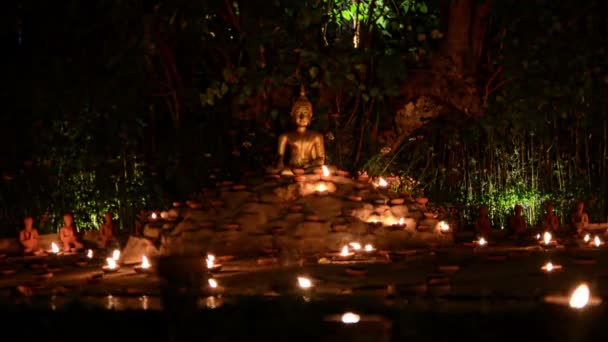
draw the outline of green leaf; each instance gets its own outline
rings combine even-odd
[[[342,18],[347,21],[350,21],[351,19],[351,15],[349,11],[347,10],[343,10],[342,13]]]

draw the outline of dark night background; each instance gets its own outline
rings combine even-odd
[[[79,228],[94,229],[107,209],[117,213],[123,230],[132,230],[135,215],[141,208],[156,208],[176,199],[196,198],[201,188],[222,179],[239,177],[246,171],[261,171],[274,160],[276,134],[290,128],[288,111],[299,84],[305,83],[315,107],[314,129],[324,132],[330,163],[345,169],[400,177],[400,190],[456,208],[465,226],[478,206],[487,205],[495,227],[501,226],[515,204],[522,203],[532,224],[536,222],[546,201],[555,203],[560,217],[565,220],[575,200],[586,200],[592,221],[607,220],[608,160],[608,72],[607,67],[608,7],[605,1],[523,1],[313,0],[181,1],[159,2],[146,0],[42,1],[15,0],[4,2],[1,17],[2,66],[0,144],[0,235],[14,235],[24,213],[34,214],[42,231],[56,230],[58,215],[67,210],[75,211]]]

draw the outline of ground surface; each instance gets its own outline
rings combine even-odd
[[[433,326],[435,322],[456,332],[477,338],[533,335],[570,340],[589,340],[590,335],[603,334],[600,323],[606,312],[604,304],[578,312],[567,307],[545,304],[543,298],[549,294],[569,294],[579,282],[588,282],[595,297],[608,298],[608,250],[603,248],[575,247],[544,250],[535,245],[525,247],[491,246],[483,248],[459,245],[454,247],[434,250],[422,249],[393,253],[389,256],[379,253],[352,263],[317,264],[315,257],[304,261],[279,260],[278,264],[261,266],[256,259],[224,261],[221,272],[211,276],[221,285],[218,289],[210,289],[205,278],[197,296],[199,311],[182,321],[197,318],[202,325],[189,325],[178,329],[181,333],[199,334],[201,329],[218,340],[224,340],[222,336],[233,336],[227,340],[247,338],[248,332],[226,328],[225,318],[243,329],[255,329],[263,336],[273,336],[278,339],[308,336],[286,327],[295,325],[307,331],[330,336],[342,336],[341,324],[328,322],[330,315],[350,310],[367,317],[358,326],[377,338],[368,340],[387,340],[410,337],[416,339],[447,338],[451,332]],[[0,269],[15,269],[17,274],[0,277],[0,296],[5,312],[13,312],[10,318],[19,324],[20,311],[34,318],[41,314],[46,324],[71,314],[86,327],[87,320],[100,319],[120,325],[125,323],[121,317],[129,317],[128,322],[146,321],[155,323],[139,332],[137,327],[129,324],[132,333],[141,334],[164,340],[153,329],[170,335],[171,320],[164,315],[158,276],[137,274],[127,265],[115,273],[101,276],[101,261],[93,261],[88,267],[79,267],[74,264],[82,255],[35,258],[11,258],[4,261]],[[306,275],[313,279],[314,288],[308,290],[299,289],[297,275]],[[540,267],[549,260],[564,267],[550,275],[540,271]],[[510,326],[516,323],[529,329],[526,333]],[[46,264],[48,271],[32,268],[37,264]],[[461,269],[455,271],[441,267],[455,265]],[[356,334],[355,340],[366,340],[364,334]],[[49,271],[54,275],[47,279],[39,279]],[[86,309],[87,315],[78,316],[77,311]],[[204,267],[204,258],[200,258],[200,267]],[[53,336],[51,328],[44,336]],[[42,335],[44,330],[35,330]]]

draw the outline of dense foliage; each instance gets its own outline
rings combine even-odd
[[[299,84],[305,84],[315,105],[314,128],[325,133],[330,162],[355,171],[364,168],[373,174],[400,174],[405,189],[468,208],[487,205],[498,226],[516,202],[526,205],[528,215],[535,220],[545,199],[554,201],[564,213],[576,198],[588,200],[593,220],[605,219],[607,186],[606,57],[606,20],[600,1],[592,0],[582,7],[576,1],[538,1],[522,5],[515,0],[493,2],[483,61],[476,76],[487,106],[483,117],[463,119],[461,112],[441,117],[419,130],[396,151],[383,154],[379,135],[393,126],[395,111],[402,104],[401,89],[412,72],[426,66],[445,38],[438,2],[415,0],[294,0],[200,1],[178,0],[165,3],[143,0],[64,1],[61,5],[22,0],[6,6],[3,37],[8,52],[1,57],[6,82],[2,85],[3,112],[2,139],[3,152],[0,209],[5,234],[12,234],[24,212],[48,218],[46,230],[55,230],[61,212],[74,210],[79,228],[95,228],[105,210],[117,212],[124,230],[131,230],[135,213],[142,208],[159,206],[174,198],[186,198],[219,177],[237,177],[245,170],[260,170],[272,160],[276,135],[290,127],[288,111]]]

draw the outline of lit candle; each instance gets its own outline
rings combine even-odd
[[[214,265],[215,256],[212,254],[208,254],[206,260],[206,264],[208,269],[213,269]]]
[[[345,257],[347,257],[353,254],[349,251],[348,245],[347,247],[346,245],[342,247],[340,254],[340,256]]]
[[[594,237],[594,241],[593,243],[595,247],[599,247],[602,243],[599,237],[597,236]]]
[[[405,224],[404,219],[405,218],[401,217],[398,222],[399,227],[400,226],[404,226]]]
[[[107,258],[106,260],[107,264],[107,268],[111,270],[113,270],[117,268],[117,266],[116,261],[112,258]]]
[[[150,264],[148,258],[146,256],[142,256],[141,267],[143,269],[148,269],[150,268]]]
[[[487,242],[485,238],[484,237],[480,237],[477,242],[477,243],[479,246],[483,246],[487,245]]]
[[[447,232],[451,229],[446,221],[440,221],[438,225],[438,227],[441,232]]]
[[[58,254],[59,252],[59,248],[55,242],[52,242],[51,246],[51,250],[53,254]]]
[[[386,188],[388,186],[388,182],[382,177],[380,177],[378,181],[378,187],[382,188]]]
[[[312,287],[312,282],[309,278],[300,276],[300,277],[297,278],[299,287],[303,289],[308,289]]]
[[[593,297],[587,284],[583,283],[576,287],[576,289],[572,292],[570,296],[552,295],[545,296],[544,301],[547,303],[563,305],[566,305],[574,309],[579,310],[583,309],[588,306],[595,306],[601,304],[602,301],[600,297]]]
[[[120,258],[120,250],[116,249],[115,249],[112,254],[112,258],[114,261],[118,261]]]
[[[319,183],[316,188],[317,193],[324,193],[328,190],[327,186],[323,183]]]
[[[537,234],[536,237],[537,240],[540,240],[541,236],[540,234]],[[501,229],[503,229],[502,227]]]
[[[324,178],[328,178],[330,176],[330,172],[328,167],[324,165],[322,167],[322,175]]]
[[[362,247],[360,243],[358,242],[352,242],[348,244],[352,247],[353,250],[357,251],[361,250]]]
[[[367,244],[364,246],[364,250],[367,252],[371,252],[374,251],[374,248],[372,244]]]
[[[549,232],[544,232],[543,237],[543,242],[545,245],[549,245],[551,243],[552,237],[551,233]]]
[[[151,219],[154,220],[156,220],[158,216],[156,212],[153,212],[151,215]]]
[[[88,249],[87,252],[86,256],[88,257],[86,258],[92,259],[93,257],[93,251],[92,249]]]
[[[209,278],[208,281],[209,286],[214,289],[218,287],[218,282],[213,278]]]
[[[584,237],[584,242],[588,243],[590,240],[590,235],[588,232]]]
[[[342,315],[341,320],[344,324],[355,324],[359,322],[360,321],[360,317],[359,315],[352,312],[347,312]]]
[[[540,268],[545,272],[549,273],[553,271],[561,269],[562,267],[561,265],[553,264],[552,262],[548,262]]]

